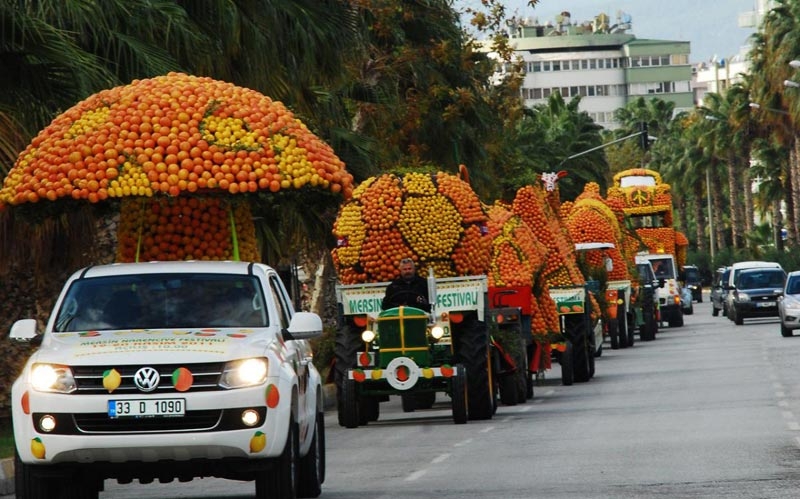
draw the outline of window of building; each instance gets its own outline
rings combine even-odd
[[[688,64],[688,55],[686,54],[675,54],[671,56],[671,64],[674,65],[684,65]]]
[[[589,69],[589,62],[587,59],[583,59],[579,62],[581,62],[581,69],[585,70]]]
[[[670,57],[668,56],[660,56],[660,63],[662,66],[666,66],[670,65]]]
[[[641,58],[639,57],[632,57],[631,59],[630,57],[631,67],[640,67],[641,65]]]
[[[588,93],[587,91],[587,96],[595,96],[596,94],[596,90],[595,86],[589,86],[587,87]]]
[[[531,63],[532,67],[532,72],[541,72],[541,64],[539,61],[535,61]]]
[[[579,95],[578,87],[577,86],[573,86],[568,89],[570,90],[569,93],[570,97],[574,97]]]
[[[549,88],[543,88],[542,91],[542,98],[549,98],[551,93],[551,89]]]
[[[552,61],[552,71],[561,71],[561,65],[562,61],[557,61],[559,60],[555,61]]]
[[[540,88],[534,88],[532,94],[532,98],[535,99],[542,99],[542,89]]]
[[[589,62],[589,69],[593,70],[596,69],[597,69],[597,60],[595,59],[590,59]]]

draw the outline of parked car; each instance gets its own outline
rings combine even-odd
[[[728,316],[737,325],[742,325],[744,319],[754,317],[778,317],[778,298],[782,295],[786,279],[786,274],[781,268],[756,268],[754,269],[744,269],[740,271],[734,288],[731,293],[728,311]]]
[[[691,291],[692,300],[702,304],[703,299],[702,292],[702,278],[701,273],[698,267],[693,265],[684,265],[680,275],[683,286]]]
[[[711,286],[710,296],[710,300],[712,304],[712,316],[718,316],[721,310],[723,316],[727,315],[726,304],[726,299],[728,292],[724,283],[727,282],[731,267],[727,266],[728,267],[720,267],[715,271]]]
[[[800,271],[792,271],[787,276],[786,283],[784,287],[783,296],[778,299],[778,310],[780,322],[781,333],[783,337],[789,337],[793,336],[793,330],[800,329]]]

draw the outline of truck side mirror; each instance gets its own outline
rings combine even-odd
[[[663,278],[658,278],[658,286],[659,288],[663,288],[665,285],[665,279]]]

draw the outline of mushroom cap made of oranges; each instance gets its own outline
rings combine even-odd
[[[326,190],[349,197],[352,191],[352,177],[330,147],[315,135],[282,104],[256,91],[209,78],[170,73],[156,78],[136,80],[129,84],[98,92],[59,115],[37,135],[19,156],[0,189],[0,206],[64,198],[87,199],[93,203],[111,197],[150,196],[160,193],[176,196],[186,192],[271,192],[308,187]]]
[[[488,218],[478,197],[467,182],[455,175],[443,172],[433,173],[410,172],[403,175],[385,174],[367,179],[354,189],[352,198],[341,207],[333,228],[338,243],[332,254],[340,281],[345,284],[389,281],[398,276],[397,266],[402,258],[415,259],[420,274],[425,275],[431,267],[437,277],[446,277],[484,274],[488,268],[491,242],[486,225]]]

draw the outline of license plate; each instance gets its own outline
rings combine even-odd
[[[772,307],[776,306],[776,302],[760,302],[755,305],[758,307],[764,308],[768,307]]]
[[[135,417],[172,417],[185,415],[185,399],[179,398],[174,399],[142,399],[108,400],[108,414],[110,418]]]

